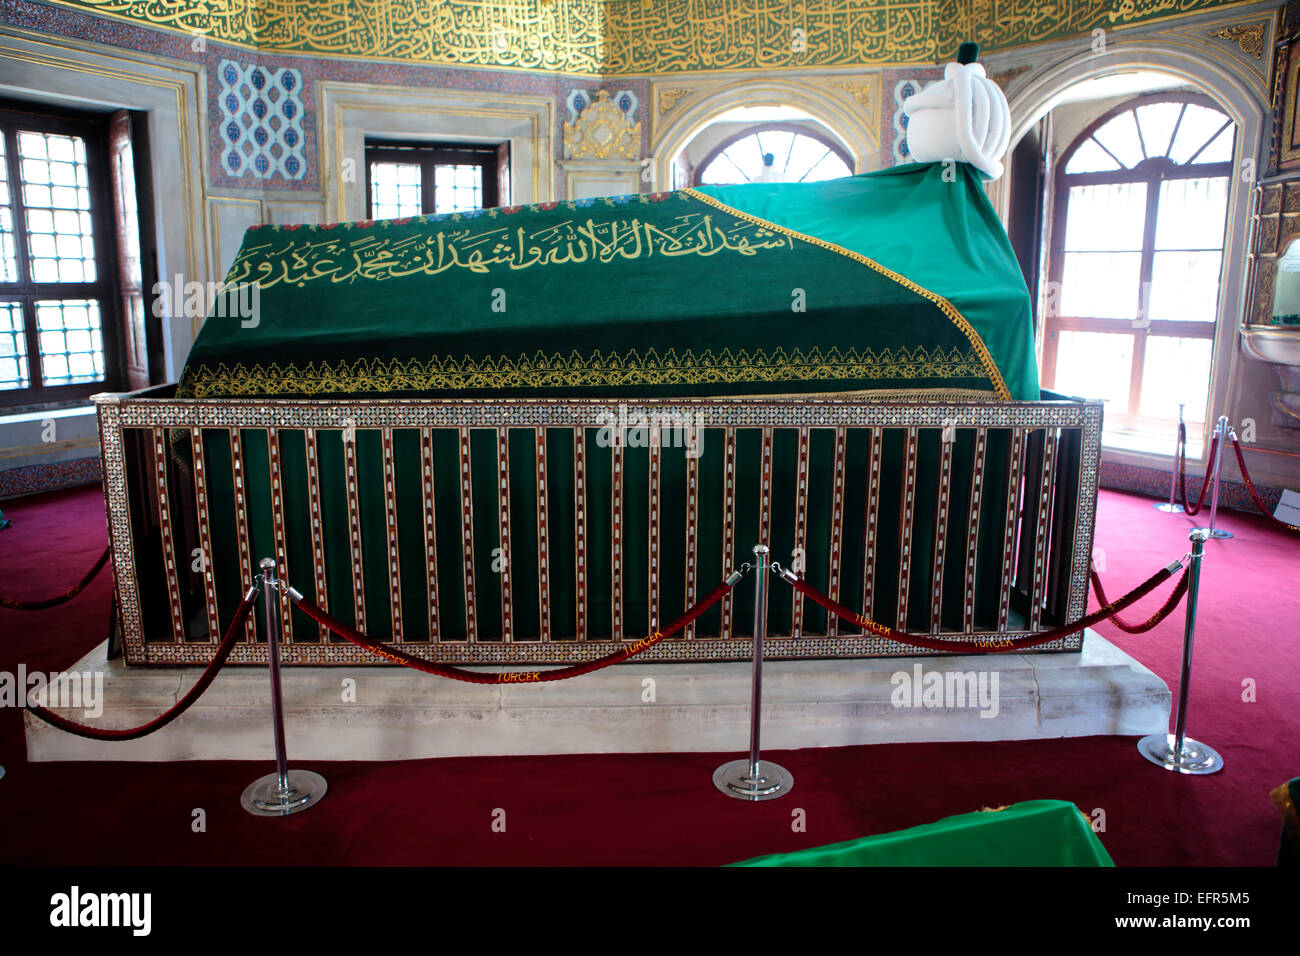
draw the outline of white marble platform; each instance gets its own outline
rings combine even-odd
[[[402,668],[292,667],[283,670],[289,760],[383,760],[450,756],[622,752],[740,752],[747,749],[751,668],[747,663],[675,664],[618,665],[572,680],[547,684],[473,685],[420,674]],[[1080,653],[818,661],[766,662],[764,672],[763,747],[771,750],[900,742],[1054,738],[1108,734],[1137,736],[1167,730],[1172,694],[1157,675],[1090,630]],[[33,761],[108,760],[273,759],[266,668],[229,667],[188,713],[154,735],[128,742],[97,742],[64,733],[24,713],[28,754]],[[70,670],[104,672],[104,712],[93,724],[106,727],[134,726],[153,718],[192,686],[198,671],[175,668],[126,668],[120,661],[106,662],[102,645]],[[924,674],[984,673],[987,688],[997,672],[997,716],[981,717],[979,707],[894,707],[898,673],[914,676],[918,662]],[[344,702],[345,679],[355,680],[355,702]],[[654,702],[644,701],[646,679],[653,680]],[[68,709],[63,715],[85,722],[82,712]]]

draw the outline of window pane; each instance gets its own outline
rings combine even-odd
[[[1207,338],[1179,338],[1156,335],[1147,338],[1139,415],[1173,421],[1177,419],[1179,402],[1184,403],[1186,420],[1190,423],[1203,423],[1207,407],[1211,357],[1211,340]]]
[[[21,304],[16,302],[0,302],[0,390],[29,387],[30,383]]]
[[[1143,139],[1147,156],[1151,157],[1167,155],[1170,146],[1173,133],[1183,109],[1184,104],[1176,102],[1161,102],[1138,107],[1135,112]]]
[[[1094,133],[1094,138],[1128,168],[1132,168],[1144,158],[1135,118],[1133,112],[1129,111],[1113,118]]]
[[[750,136],[733,143],[724,150],[706,168],[701,177],[701,182],[715,184],[740,183],[757,180],[763,171],[762,153],[756,137]]]
[[[6,138],[0,134],[0,282],[13,282],[18,280],[14,234],[13,214],[10,205],[10,194],[8,180],[8,166],[6,154]],[[2,384],[5,378],[0,371],[0,388],[7,387]]]
[[[810,156],[807,149],[800,150],[799,139],[794,132],[786,130],[768,130],[756,133],[753,140],[761,162],[765,153],[773,154],[773,170],[777,172],[793,172],[796,177],[807,171],[820,157],[825,150],[824,145]]]
[[[1235,129],[1234,125],[1229,125],[1203,150],[1194,157],[1194,164],[1226,162],[1231,160],[1232,156],[1235,138]]]
[[[1147,196],[1145,183],[1122,183],[1070,187],[1068,199],[1065,247],[1066,251],[1129,251],[1141,249],[1144,235]]]
[[[435,213],[464,212],[482,208],[482,167],[476,165],[440,164],[435,167]]]
[[[807,173],[816,165],[829,155],[833,155],[830,149],[823,143],[810,137],[800,136],[792,136],[788,162],[783,165],[784,156],[779,153],[775,155],[774,168],[781,172],[781,180],[788,182],[802,181]]]
[[[1164,180],[1160,185],[1160,191],[1156,225],[1155,246],[1157,250],[1187,249],[1196,250],[1221,250],[1224,241],[1228,188],[1228,177]]]
[[[370,164],[371,182],[371,218],[377,220],[403,218],[422,214],[422,199],[421,168],[419,164],[374,162]]]
[[[1194,104],[1188,104],[1176,134],[1173,147],[1169,154],[1171,160],[1180,165],[1188,162],[1191,157],[1216,134],[1229,118],[1220,111]]]
[[[93,282],[97,278],[88,189],[78,185],[88,182],[84,143],[79,137],[21,131],[18,135],[22,175],[21,194],[26,213],[32,279],[37,282]]]
[[[1106,152],[1094,139],[1088,138],[1073,154],[1066,168],[1066,173],[1081,173],[1118,170],[1122,168],[1111,155]]]
[[[852,175],[852,171],[838,155],[832,151],[827,151],[826,155],[803,177],[802,182],[814,182],[845,177]]]
[[[1195,252],[1167,251],[1154,254],[1150,298],[1150,316],[1153,321],[1177,320],[1215,322],[1220,284],[1221,252],[1215,251]]]
[[[1133,336],[1125,334],[1063,331],[1059,335],[1055,390],[1069,395],[1110,402],[1106,417],[1116,414],[1127,414],[1128,409],[1133,348]]]
[[[43,300],[36,302],[36,315],[43,381],[45,385],[60,385],[101,380],[104,376],[103,349],[98,300]]]
[[[814,182],[851,175],[852,171],[826,143],[817,137],[791,131],[768,128],[759,130],[733,143],[720,153],[700,172],[699,181],[703,184],[731,184],[762,181],[787,182]],[[764,154],[773,155],[772,167],[765,172]]]
[[[1064,266],[1060,299],[1056,314],[1077,317],[1130,319],[1137,316],[1141,263],[1141,252],[1069,252],[1064,255]]]

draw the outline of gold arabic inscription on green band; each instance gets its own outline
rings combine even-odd
[[[298,53],[394,60],[450,66],[528,69],[584,75],[663,74],[697,71],[933,63],[952,56],[961,40],[976,37],[988,51],[1089,33],[1092,29],[1134,24],[1233,5],[1240,0],[986,0],[775,0],[338,0],[216,0],[195,4],[164,0],[52,0],[55,4],[277,53]]]

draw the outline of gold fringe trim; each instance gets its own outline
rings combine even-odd
[[[1010,402],[1011,393],[985,344],[968,320],[945,298],[917,284],[858,252],[820,238],[805,234],[740,210],[692,188],[687,188],[682,191],[729,214],[750,222],[831,251],[861,263],[935,304],[965,335],[980,357],[990,378],[994,382],[999,398]]]
[[[987,370],[977,353],[912,346],[893,350],[776,350],[770,353],[760,349],[696,353],[690,349],[618,354],[595,351],[585,357],[574,351],[567,356],[537,352],[533,356],[470,358],[435,357],[429,360],[369,359],[307,365],[251,364],[219,365],[186,370],[178,387],[178,398],[269,397],[280,395],[335,395],[366,392],[409,392],[520,389],[562,390],[567,388],[734,384],[739,383],[843,380],[984,378]],[[922,390],[890,389],[868,394],[917,400],[925,394],[947,401],[960,392],[978,400],[989,394],[976,389],[931,389]]]

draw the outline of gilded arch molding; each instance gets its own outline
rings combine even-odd
[[[841,143],[853,159],[856,173],[879,167],[878,123],[880,90],[878,74],[857,76],[828,76],[776,81],[760,78],[749,78],[721,84],[695,84],[674,80],[652,85],[652,123],[650,153],[657,188],[669,188],[672,161],[703,128],[730,110],[740,107],[793,107],[803,111],[823,125],[831,135]],[[661,112],[664,91],[671,91],[671,108]]]

